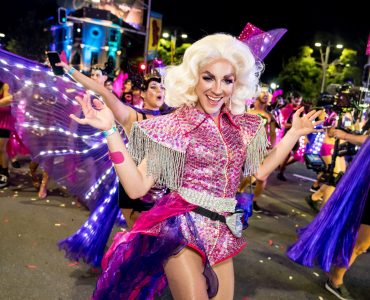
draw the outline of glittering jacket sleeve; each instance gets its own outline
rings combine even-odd
[[[176,189],[181,185],[185,159],[186,145],[187,147],[186,139],[183,134],[176,113],[173,113],[168,115],[157,117],[134,123],[130,135],[128,149],[134,160],[138,164],[146,157],[148,162],[147,168],[148,174],[154,177],[156,184],[164,185],[171,189]]]
[[[244,175],[248,175],[255,174],[258,170],[259,166],[262,162],[264,158],[267,154],[267,149],[269,145],[269,142],[267,138],[263,120],[260,116],[252,114],[247,113],[235,117],[235,123],[241,127],[242,131],[243,140],[246,148],[246,158],[244,166]]]

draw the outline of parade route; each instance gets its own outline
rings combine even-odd
[[[57,242],[71,234],[81,226],[90,213],[78,204],[75,199],[56,187],[53,191],[49,191],[49,196],[43,200],[38,199],[27,173],[26,164],[11,175],[12,186],[0,190],[0,299],[5,300],[82,300],[89,299],[94,289],[98,273],[90,271],[86,265],[69,261],[64,258],[64,253],[57,248]],[[278,181],[275,174],[271,175],[265,192],[259,205],[266,210],[262,213],[254,214],[250,221],[250,226],[244,233],[248,240],[248,246],[233,260],[236,272],[235,299],[239,300],[254,299],[336,299],[323,288],[327,278],[321,270],[302,267],[290,261],[285,255],[286,247],[295,240],[295,229],[309,223],[314,214],[304,200],[312,183],[309,179],[316,175],[300,163],[288,167],[287,182]],[[370,287],[370,273],[368,272],[370,263],[370,254],[368,253],[359,257],[344,279],[346,286],[355,299],[361,300],[369,299]],[[172,299],[167,290],[160,299]],[[115,226],[115,232],[121,229]]]

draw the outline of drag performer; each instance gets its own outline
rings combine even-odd
[[[311,267],[316,264],[326,272],[328,272],[328,279],[325,285],[326,289],[340,299],[353,299],[343,284],[343,277],[347,271],[359,255],[365,252],[370,246],[370,200],[369,196],[370,186],[370,159],[369,155],[370,147],[370,140],[368,136],[360,136],[346,133],[340,130],[335,130],[334,136],[359,145],[363,144],[347,171],[341,179],[334,192],[313,221],[305,228],[300,230],[299,235],[299,239],[288,249],[287,256],[294,261],[305,266]]]
[[[68,73],[86,88],[93,91],[98,94],[105,95],[104,100],[108,107],[114,112],[115,118],[124,128],[126,133],[130,133],[133,122],[169,113],[173,109],[164,108],[163,101],[163,89],[160,77],[151,74],[144,82],[142,89],[142,96],[144,100],[144,109],[140,109],[122,104],[111,92],[104,89],[79,72],[62,62],[58,66],[63,66]],[[113,226],[112,218],[114,213],[108,211],[116,211],[117,207],[111,202],[105,202],[101,204],[105,208],[103,213],[98,214],[92,213],[88,220],[84,223],[78,231],[67,238],[59,242],[59,247],[66,252],[66,257],[72,260],[81,260],[95,267],[99,267],[108,238]],[[119,206],[122,210],[128,229],[131,229],[133,224],[142,211],[147,211],[152,207],[155,201],[163,196],[169,190],[163,186],[156,185],[142,198],[133,200],[128,196],[120,183],[119,188]],[[244,40],[253,49],[255,56],[263,59],[286,31],[285,29],[278,29],[267,32],[262,31],[253,25],[248,23],[242,32],[239,38]],[[247,200],[245,196],[239,194],[240,205],[247,207]],[[95,211],[101,211],[103,207],[97,206]],[[86,230],[93,225],[94,223],[95,230]],[[105,225],[99,227],[99,222]],[[245,219],[250,215],[246,213]],[[106,217],[110,215],[110,220]]]
[[[116,171],[128,195],[132,198],[142,197],[155,184],[163,184],[171,189],[171,193],[158,200],[152,209],[140,216],[129,233],[117,235],[113,244],[106,255],[103,266],[104,270],[99,279],[93,299],[151,299],[165,287],[167,280],[175,299],[233,299],[234,281],[232,257],[243,249],[246,241],[241,236],[240,212],[235,212],[236,203],[235,196],[243,164],[245,174],[256,174],[256,178],[266,178],[288,154],[300,136],[313,132],[318,112],[312,111],[305,116],[299,117],[303,109],[299,109],[293,118],[292,127],[278,146],[273,149],[260,167],[268,143],[261,117],[245,113],[245,100],[254,96],[262,64],[257,63],[249,48],[234,37],[223,34],[215,34],[201,39],[186,50],[182,64],[169,68],[165,80],[166,95],[165,100],[169,106],[179,107],[174,113],[136,123],[131,130],[129,153],[116,129],[112,111],[102,103],[95,99],[92,106],[88,98],[77,98],[83,110],[85,118],[71,117],[80,124],[88,124],[104,131],[112,160],[115,165]]]
[[[0,82],[0,188],[6,187],[9,183],[9,175],[8,166],[9,160],[6,149],[7,144],[11,133],[14,129],[14,120],[11,114],[11,104],[13,96],[9,92],[9,85],[1,80]]]

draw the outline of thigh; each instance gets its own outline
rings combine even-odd
[[[331,186],[328,185],[323,191],[323,199],[325,203],[330,197],[335,190],[335,187]]]
[[[361,224],[358,234],[355,247],[356,248],[362,251],[366,251],[370,246],[370,225]]]
[[[331,163],[332,159],[332,156],[322,156],[322,158],[327,166]]]
[[[233,259],[231,258],[223,262],[214,266],[213,265],[213,269],[218,277],[219,285],[218,291],[217,295],[211,300],[232,300],[234,296],[234,276]]]
[[[7,138],[9,137],[0,137],[0,150],[4,150],[9,139]]]
[[[135,221],[135,220],[132,219],[132,215],[133,209],[129,208],[121,208],[121,211],[125,219],[127,226],[129,230],[132,228]]]
[[[175,300],[204,300],[208,299],[206,280],[203,274],[204,268],[201,256],[195,251],[189,248],[185,248],[178,254],[169,258],[164,267],[165,272],[172,295]]]
[[[245,176],[247,177],[243,177],[240,182],[238,189],[238,192],[245,192],[248,186],[252,180],[251,176]]]
[[[344,157],[337,157],[335,166],[334,171],[335,173],[344,172],[345,172],[346,168],[346,164],[345,159]]]

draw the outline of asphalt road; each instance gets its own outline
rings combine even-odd
[[[65,300],[69,299],[78,300],[90,299],[98,274],[90,272],[86,265],[68,261],[64,257],[64,253],[58,250],[56,243],[77,230],[89,215],[88,211],[78,205],[75,199],[52,184],[47,199],[39,200],[27,174],[27,167],[24,163],[21,169],[13,170],[11,180],[12,186],[0,190],[0,300],[7,300]],[[250,226],[244,233],[248,240],[248,245],[234,260],[236,276],[235,299],[245,300],[250,299],[336,299],[323,288],[326,278],[321,270],[301,267],[287,259],[284,254],[287,246],[296,239],[295,229],[309,223],[314,214],[304,201],[312,182],[296,176],[303,176],[314,178],[315,174],[305,168],[304,165],[297,164],[288,167],[286,183],[277,180],[274,173],[271,176],[266,190],[259,205],[265,209],[264,213],[254,215],[250,221]],[[370,254],[364,254],[359,258],[348,272],[345,278],[346,285],[356,299],[370,299]],[[160,299],[172,299],[168,290]]]

